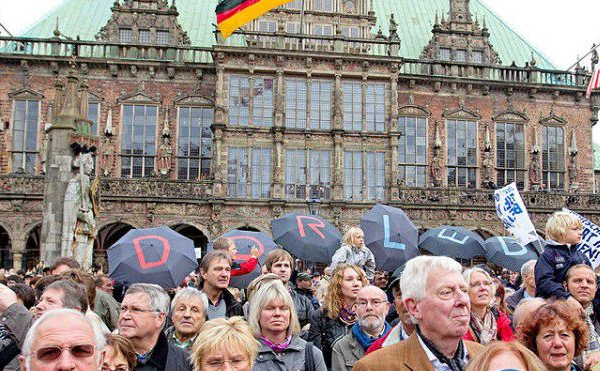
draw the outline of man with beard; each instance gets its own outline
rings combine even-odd
[[[364,356],[367,349],[377,340],[387,335],[391,328],[389,324],[385,322],[385,318],[390,306],[384,291],[377,287],[373,286],[366,286],[359,291],[356,302],[356,312],[358,320],[352,327],[352,331],[338,340],[333,344],[332,365],[332,371],[351,371],[355,363]]]
[[[381,349],[366,356],[355,364],[354,371],[388,370],[407,371],[433,371],[440,370],[461,371],[465,369],[469,362],[483,350],[482,345],[462,340],[469,327],[470,317],[470,305],[466,282],[462,276],[462,266],[451,258],[438,256],[419,256],[408,261],[401,277],[402,299],[410,314],[417,325],[414,333],[406,340]]]

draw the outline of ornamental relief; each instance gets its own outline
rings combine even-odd
[[[401,116],[420,116],[431,117],[431,112],[425,107],[418,105],[414,104],[411,104],[400,107],[398,110],[398,115]]]
[[[462,104],[458,108],[452,109],[445,108],[442,116],[445,118],[454,119],[458,119],[478,121],[483,117],[478,113],[477,109],[473,110],[469,109]]]
[[[498,122],[527,122],[529,121],[529,117],[524,113],[526,112],[521,112],[510,110],[512,111],[506,111],[500,112],[496,114],[492,117],[492,120]]]

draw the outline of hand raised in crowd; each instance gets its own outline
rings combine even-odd
[[[593,367],[600,363],[600,351],[592,351],[594,352],[587,353],[584,357],[584,361],[583,365],[585,370],[592,370]]]
[[[584,313],[584,309],[579,301],[578,301],[573,297],[572,296],[568,298],[566,302],[573,307],[573,309],[577,311],[580,315],[583,315]]]
[[[250,255],[255,258],[258,258],[259,255],[259,251],[257,247],[255,246],[253,246],[251,250]]]
[[[3,312],[9,307],[13,304],[17,302],[17,296],[15,292],[5,285],[4,284],[0,284],[0,312]]]

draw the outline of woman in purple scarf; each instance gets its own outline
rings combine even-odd
[[[279,280],[266,283],[253,295],[250,301],[248,320],[254,336],[259,340],[259,353],[252,371],[327,371],[323,357],[322,352],[311,343],[308,343],[299,337],[300,327],[293,301],[287,288]]]

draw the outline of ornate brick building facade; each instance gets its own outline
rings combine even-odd
[[[566,205],[600,223],[599,196],[594,195],[592,128],[598,118],[600,95],[584,98],[588,75],[582,67],[573,72],[558,71],[479,3],[466,0],[304,0],[297,0],[258,19],[226,41],[212,31],[212,9],[200,9],[193,0],[169,3],[159,0],[87,0],[67,0],[58,10],[19,38],[0,37],[0,244],[2,265],[31,266],[40,256],[46,149],[45,130],[53,124],[65,77],[73,62],[89,96],[85,115],[93,122],[92,131],[102,139],[95,167],[99,174],[102,202],[97,224],[96,255],[99,263],[104,260],[104,250],[132,227],[169,225],[194,239],[198,247],[231,228],[239,227],[269,231],[269,221],[290,211],[307,211],[306,199],[322,200],[320,214],[342,229],[357,224],[361,215],[377,201],[401,207],[422,230],[443,224],[465,225],[486,237],[504,233],[493,206],[492,188],[516,182],[540,232],[549,213]]]

